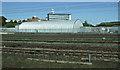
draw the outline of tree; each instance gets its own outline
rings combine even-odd
[[[12,27],[16,27],[14,26],[20,23],[17,23],[16,19],[15,21],[11,20],[10,20],[11,21],[4,25],[4,26],[8,28]]]
[[[83,24],[84,26],[88,26],[88,24],[86,20]]]
[[[88,24],[86,20],[85,23],[86,24]]]
[[[0,25],[1,23],[3,27],[6,23],[6,19],[7,20],[4,16],[0,16]]]
[[[11,27],[15,27],[15,25],[19,24],[17,23],[7,23],[5,26],[5,27],[10,28]]]
[[[26,22],[26,20],[24,20],[21,22]]]
[[[13,20],[10,20],[10,23],[13,23]]]
[[[21,24],[23,22],[20,20],[19,19],[18,24]]]
[[[15,23],[17,23],[16,19],[14,22]]]
[[[87,26],[88,27],[89,26],[90,27],[94,26],[92,25],[87,23],[87,22],[86,20],[83,24],[83,26]]]

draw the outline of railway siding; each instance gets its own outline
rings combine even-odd
[[[14,42],[15,41],[22,42],[20,41],[25,42],[48,42],[53,43],[54,42],[67,43],[106,43],[115,44],[119,44],[120,42],[96,42],[84,41],[45,41],[33,40],[2,40],[6,42],[7,41]]]
[[[20,53],[24,53],[37,54],[41,54],[38,52],[45,52],[43,53],[47,52],[50,53],[48,52],[60,53],[64,54],[68,54],[72,53],[73,54],[77,54],[78,56],[82,54],[86,54],[86,55],[91,54],[95,55],[93,56],[100,55],[102,57],[107,57],[105,56],[110,57],[114,57],[112,58],[116,57],[114,58],[118,57],[119,54],[120,56],[120,53],[118,52],[100,52],[96,51],[98,52],[94,51],[88,51],[78,50],[80,51],[76,50],[60,50],[52,49],[38,48],[15,48],[7,47],[5,47],[0,49],[4,49],[1,51],[6,52],[11,52]]]

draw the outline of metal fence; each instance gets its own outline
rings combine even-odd
[[[79,32],[92,33],[120,33],[119,29],[120,27],[84,27],[79,29],[81,30]]]
[[[120,27],[82,27],[78,29],[23,29],[9,28],[1,28],[0,30],[3,32],[7,31],[8,32],[28,32],[41,33],[88,33],[88,34],[92,33],[90,34],[95,33],[120,33],[119,29]]]

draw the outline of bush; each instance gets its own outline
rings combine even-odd
[[[10,28],[11,27],[15,27],[15,25],[19,24],[17,23],[7,23],[5,26],[5,27]]]
[[[93,27],[93,25],[92,24],[88,24],[86,20],[83,24],[83,26],[88,27]]]

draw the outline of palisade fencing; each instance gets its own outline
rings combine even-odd
[[[42,33],[73,33],[75,31],[72,29],[21,29],[17,31],[20,32],[29,32]]]
[[[16,32],[16,29],[14,28],[0,28],[0,31],[4,32],[8,31],[6,32]]]
[[[87,33],[89,34],[92,33],[90,34],[94,33],[92,34],[98,33],[102,34],[100,33],[120,33],[119,29],[120,27],[80,27],[82,28],[79,28],[75,29],[77,28],[71,29],[23,29],[9,28],[1,28],[0,30],[3,32],[7,31],[8,32],[27,32],[32,33],[30,32],[37,33]]]
[[[79,33],[120,33],[119,29],[120,27],[84,27],[80,28],[80,29]]]

